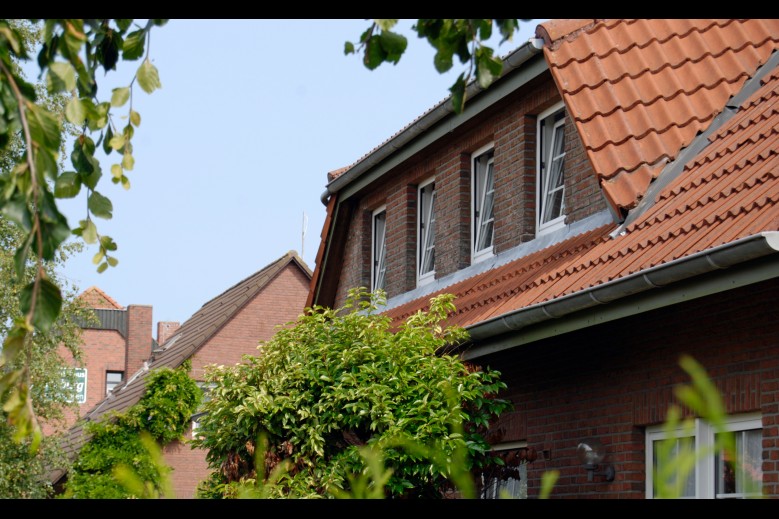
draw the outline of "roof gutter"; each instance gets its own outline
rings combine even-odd
[[[656,288],[662,287],[704,274],[737,265],[748,261],[779,252],[779,231],[769,231],[750,236],[653,267],[549,301],[542,302],[489,320],[467,328],[472,341],[483,341],[508,332],[514,332],[528,326],[567,316],[577,312]],[[471,359],[512,347],[504,343],[501,347],[488,346],[475,348],[464,353],[465,359]],[[779,272],[774,272],[773,277],[778,276]]]
[[[349,184],[428,130],[433,126],[454,113],[450,100],[452,96],[447,96],[443,101],[391,139],[361,160],[341,175],[330,182],[319,198],[325,206],[330,196]],[[543,47],[543,40],[531,39],[505,57],[503,62],[502,78],[521,66],[532,57],[539,53]],[[470,99],[485,90],[479,86],[476,81],[472,81],[466,88],[466,99]]]

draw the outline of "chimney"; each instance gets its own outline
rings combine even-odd
[[[163,346],[166,341],[173,335],[174,335],[180,326],[180,322],[175,322],[165,321],[167,322],[160,321],[157,325],[157,341],[160,346]]]
[[[125,370],[125,381],[136,372],[143,367],[144,361],[150,358],[152,351],[152,306],[146,305],[129,305],[127,308],[128,315],[126,357]]]

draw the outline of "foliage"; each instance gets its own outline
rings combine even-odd
[[[110,219],[114,213],[110,199],[98,190],[103,171],[95,154],[100,146],[107,155],[117,151],[119,158],[111,167],[112,182],[130,188],[127,172],[133,170],[132,140],[141,116],[132,108],[135,83],[148,94],[161,87],[158,72],[149,59],[149,41],[151,28],[165,24],[165,20],[150,20],[142,28],[129,19],[48,19],[42,22],[41,44],[36,61],[49,94],[69,97],[61,116],[22,75],[20,64],[32,60],[25,26],[14,21],[0,20],[0,153],[6,160],[0,173],[0,214],[17,225],[22,232],[22,239],[14,254],[13,271],[20,280],[30,258],[37,264],[35,275],[19,292],[20,316],[14,318],[4,341],[0,367],[5,368],[0,383],[0,395],[8,423],[15,428],[15,440],[30,439],[30,449],[36,450],[42,438],[32,401],[30,372],[27,363],[33,332],[47,334],[62,313],[63,300],[61,287],[46,271],[44,263],[53,260],[67,238],[74,234],[99,248],[93,259],[100,272],[118,263],[113,253],[118,247],[110,236],[99,234],[92,217]],[[97,73],[114,70],[119,61],[134,61],[144,57],[128,86],[112,89],[109,100],[98,99]],[[86,216],[73,229],[57,207],[56,199],[75,197],[84,191],[86,198]],[[58,159],[67,134],[68,122],[81,131],[73,141],[70,155],[72,170],[66,171]],[[115,110],[127,106],[125,126],[118,125]],[[22,367],[10,369],[20,358]]]
[[[97,422],[86,424],[85,431],[92,437],[82,448],[70,472],[63,497],[80,498],[109,498],[170,496],[168,476],[170,470],[162,460],[155,443],[166,444],[181,437],[187,428],[190,419],[200,403],[201,393],[196,383],[188,374],[189,364],[176,369],[161,368],[149,374],[144,397],[124,413],[114,413]]]
[[[490,420],[511,407],[508,401],[495,397],[505,386],[496,371],[482,371],[441,350],[466,338],[463,328],[441,326],[449,312],[454,312],[453,295],[432,298],[429,311],[417,313],[393,330],[389,318],[376,312],[384,302],[383,292],[368,293],[363,289],[354,289],[341,309],[309,308],[296,321],[280,328],[271,340],[261,343],[259,356],[244,356],[245,363],[230,367],[210,366],[205,378],[213,384],[194,444],[207,450],[207,459],[214,473],[198,490],[201,497],[238,497],[242,488],[261,487],[281,462],[289,467],[268,492],[275,497],[330,497],[357,490],[348,475],[361,474],[375,465],[361,455],[362,447],[379,448],[383,454],[383,463],[391,473],[386,481],[386,495],[396,497],[438,497],[453,485],[449,482],[451,461],[460,460],[467,471],[495,461],[482,434]],[[253,461],[259,439],[267,438],[260,471],[258,476]]]
[[[494,49],[483,43],[492,37],[495,27],[502,37],[501,43],[511,40],[513,35],[519,28],[520,19],[418,19],[413,27],[419,38],[425,38],[436,51],[434,58],[434,67],[440,73],[448,72],[452,68],[455,54],[461,63],[468,65],[467,71],[461,73],[450,88],[452,96],[452,105],[456,113],[462,112],[466,98],[466,87],[473,78],[482,88],[486,88],[496,79],[500,77],[502,70],[502,60],[494,54]],[[397,64],[408,46],[406,37],[391,30],[397,25],[398,19],[376,19],[361,35],[357,43],[346,41],[344,49],[345,54],[362,53],[362,61],[368,69],[373,70],[384,62]]]

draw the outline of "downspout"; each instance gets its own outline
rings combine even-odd
[[[750,236],[678,259],[549,301],[542,302],[492,319],[467,328],[471,340],[476,341],[487,339],[503,333],[516,331],[528,326],[553,319],[557,319],[588,308],[607,303],[642,292],[667,285],[717,270],[727,268],[754,259],[779,252],[779,231],[769,231]],[[466,358],[473,358],[480,355],[466,352]]]

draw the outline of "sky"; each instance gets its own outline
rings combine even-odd
[[[439,74],[433,67],[434,49],[411,31],[412,20],[402,20],[396,30],[407,36],[410,45],[397,65],[385,64],[370,72],[356,55],[344,56],[344,41],[356,41],[369,24],[366,20],[311,19],[235,20],[174,19],[151,33],[150,57],[159,71],[162,88],[149,95],[135,87],[132,107],[143,117],[133,139],[135,166],[129,175],[132,189],[126,190],[110,182],[110,166],[117,158],[98,153],[105,176],[97,190],[112,200],[114,208],[112,220],[95,219],[99,233],[111,236],[117,244],[118,266],[98,274],[91,258],[98,251],[94,245],[68,260],[60,275],[80,292],[95,285],[122,305],[152,305],[155,335],[157,321],[187,321],[202,305],[293,249],[313,271],[326,210],[321,200],[329,171],[350,165],[449,95],[448,88],[465,68],[457,63],[449,73]],[[98,99],[110,99],[110,88],[127,85],[141,61],[122,63],[99,82]],[[490,41],[501,57],[532,37],[539,20],[522,22],[512,41],[499,45],[499,37]],[[84,192],[74,199],[62,201],[61,208],[72,228],[87,215]]]

